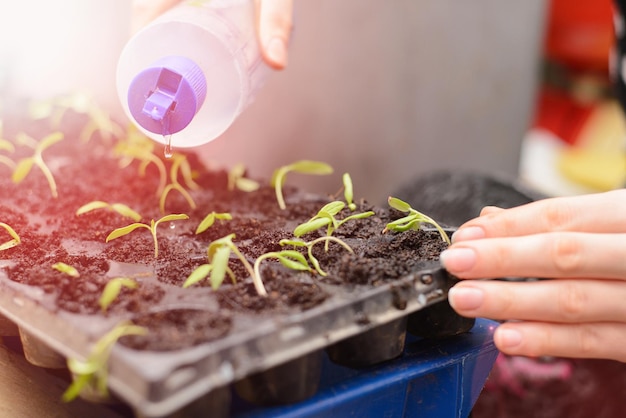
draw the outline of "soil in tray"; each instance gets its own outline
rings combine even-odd
[[[344,199],[342,192],[334,196],[309,195],[286,185],[283,189],[288,209],[281,210],[269,182],[261,182],[260,190],[249,192],[228,189],[228,171],[221,169],[207,169],[193,153],[181,153],[193,176],[193,182],[186,182],[181,169],[175,177],[194,202],[189,201],[178,189],[171,190],[165,199],[163,212],[159,209],[161,181],[171,184],[170,171],[177,157],[165,160],[161,147],[131,131],[125,138],[108,140],[98,132],[86,141],[76,133],[90,121],[85,116],[68,112],[62,124],[67,127],[63,139],[43,151],[42,155],[56,182],[59,197],[53,197],[50,183],[36,164],[19,184],[12,180],[13,166],[0,163],[0,221],[11,226],[21,237],[20,245],[0,252],[1,267],[9,280],[43,289],[53,311],[128,319],[149,329],[147,336],[123,337],[122,343],[135,349],[173,350],[221,338],[229,333],[235,317],[240,314],[286,314],[303,311],[319,305],[329,297],[329,292],[319,287],[320,279],[331,286],[380,285],[408,274],[420,260],[436,260],[445,245],[437,233],[425,230],[383,234],[384,225],[404,214],[387,208],[376,207],[363,200],[358,200],[356,212],[375,211],[375,216],[345,223],[332,235],[345,241],[355,251],[351,253],[332,241],[327,252],[320,243],[313,250],[327,276],[287,269],[274,259],[262,262],[261,275],[269,296],[259,296],[247,272],[240,261],[231,255],[229,265],[237,280],[233,283],[228,277],[219,289],[213,290],[208,279],[183,290],[182,284],[195,268],[207,262],[207,247],[213,241],[232,233],[236,234],[233,242],[251,264],[263,253],[287,249],[279,244],[280,239],[293,239],[294,227],[310,218],[327,202]],[[148,224],[168,214],[187,214],[190,219],[165,222],[157,226],[158,254],[156,258],[153,238],[147,228],[140,228],[124,236],[105,242],[109,232],[135,222],[106,207],[77,215],[77,208],[93,201],[124,204],[142,215],[141,222]],[[16,141],[23,132],[38,140],[53,131],[48,120],[36,122],[18,118],[5,118],[4,137],[14,144],[14,151],[0,151],[4,156],[18,164],[22,159],[33,155],[33,149]],[[107,282],[116,277],[131,277],[139,285],[133,289],[125,287],[105,312],[100,308],[99,299]],[[204,217],[211,212],[232,214],[232,220],[219,220],[204,232],[196,234],[196,228]],[[165,166],[165,173],[159,171],[157,163],[142,159],[130,151],[137,145]],[[81,276],[73,277],[51,267],[60,262],[75,267]],[[309,240],[325,235],[325,228],[302,237]],[[0,229],[0,243],[10,239],[6,231]],[[345,208],[337,218],[354,213]],[[356,190],[367,186],[356,184]]]

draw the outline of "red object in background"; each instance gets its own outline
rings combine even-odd
[[[575,143],[583,127],[594,110],[595,107],[593,103],[585,104],[576,101],[566,92],[562,92],[554,89],[544,88],[539,93],[536,108],[535,119],[533,125],[534,128],[541,128],[551,132],[566,143],[571,145]]]
[[[612,18],[613,8],[612,0],[551,0],[548,18],[545,51],[547,57],[571,68],[582,70],[608,71],[608,54],[614,41],[613,22]]]

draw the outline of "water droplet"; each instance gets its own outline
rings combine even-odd
[[[164,135],[165,144],[164,153],[165,158],[168,159],[172,158],[173,154],[172,147],[172,136],[173,135],[169,134],[168,135]]]

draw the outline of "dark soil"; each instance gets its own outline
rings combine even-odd
[[[307,310],[322,303],[330,294],[318,285],[320,280],[336,286],[379,285],[397,279],[410,272],[420,260],[435,260],[445,245],[436,232],[416,231],[382,234],[385,224],[403,214],[385,208],[375,207],[365,201],[358,201],[358,212],[373,210],[376,216],[346,223],[332,234],[352,246],[353,255],[333,242],[325,252],[323,244],[315,246],[314,253],[328,277],[289,270],[274,260],[263,261],[261,272],[269,296],[259,297],[241,262],[232,256],[229,266],[236,275],[236,283],[227,280],[214,292],[207,280],[183,290],[181,285],[196,267],[207,262],[207,247],[214,240],[235,232],[235,244],[251,263],[263,253],[285,249],[278,244],[281,239],[292,238],[294,226],[309,219],[327,202],[344,199],[342,195],[334,196],[307,195],[288,186],[283,187],[288,209],[279,209],[273,189],[265,183],[257,192],[228,191],[226,170],[209,170],[191,153],[185,154],[199,188],[192,191],[179,174],[178,179],[197,203],[194,209],[175,189],[167,197],[164,214],[159,211],[159,171],[150,163],[142,176],[138,158],[124,166],[121,156],[114,152],[119,141],[106,141],[96,133],[88,142],[78,140],[76,132],[87,120],[81,115],[69,114],[65,123],[65,139],[43,151],[43,158],[53,174],[58,187],[58,198],[53,198],[48,182],[36,165],[20,184],[11,180],[12,169],[0,163],[0,221],[13,227],[21,238],[21,244],[0,253],[0,279],[3,271],[9,280],[40,288],[54,301],[52,309],[82,315],[101,315],[131,320],[148,328],[150,332],[144,337],[125,337],[122,342],[137,349],[170,350],[216,339],[228,334],[234,317],[240,312],[264,314]],[[159,256],[155,259],[153,238],[144,227],[106,243],[105,239],[112,230],[135,222],[109,209],[98,209],[79,216],[75,214],[78,207],[95,200],[128,205],[143,216],[142,222],[148,224],[166,214],[185,213],[190,219],[160,224],[157,229]],[[21,131],[38,140],[53,130],[47,121],[36,122],[7,118],[4,127],[4,138],[11,140]],[[106,282],[115,277],[131,277],[139,284],[136,289],[125,288],[104,313],[98,303]],[[195,234],[195,228],[211,211],[231,213],[233,220],[219,221],[202,234]],[[16,162],[33,154],[32,148],[16,144],[14,153],[0,152]],[[57,261],[69,264],[79,271],[80,277],[72,277],[51,268]],[[173,161],[163,159],[162,149],[153,143],[155,154],[165,163],[168,173]],[[326,234],[321,230],[303,238],[309,240]],[[0,229],[0,243],[9,240],[8,234]],[[339,218],[350,212],[346,208]]]

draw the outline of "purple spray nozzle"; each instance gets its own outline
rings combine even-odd
[[[191,60],[181,56],[168,56],[160,59],[136,75],[129,86],[128,95],[128,103],[130,112],[137,123],[150,132],[167,135],[181,131],[189,124],[204,102],[206,95],[206,80],[199,66]]]

